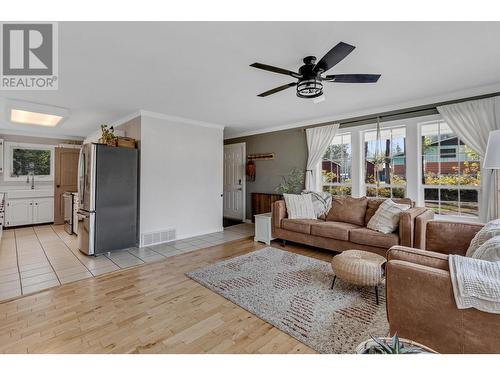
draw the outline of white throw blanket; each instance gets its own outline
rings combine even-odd
[[[500,314],[500,262],[491,262],[473,258],[454,255],[449,255],[449,262],[450,274],[452,282],[456,304],[459,309],[474,308],[486,312]]]

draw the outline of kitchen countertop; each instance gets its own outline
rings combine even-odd
[[[35,180],[35,188],[31,189],[31,184],[15,185],[0,185],[0,193],[7,193],[10,191],[19,190],[54,190],[54,185],[53,183],[47,184],[41,184],[37,185]]]

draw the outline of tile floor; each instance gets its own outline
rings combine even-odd
[[[78,249],[76,236],[67,234],[61,225],[54,226],[48,225],[5,230],[0,243],[0,300],[4,300],[90,277],[95,277],[113,271],[163,259],[167,257],[205,248],[240,239],[247,238],[254,235],[254,225],[244,223],[225,228],[223,231],[153,246],[141,248],[133,248],[112,252],[108,254],[95,257],[82,254]]]

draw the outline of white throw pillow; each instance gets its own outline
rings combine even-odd
[[[304,190],[301,194],[310,194],[312,199],[314,209],[317,219],[327,214],[331,207],[332,203],[332,195],[328,192],[316,192]]]
[[[401,212],[408,210],[412,206],[405,204],[399,204],[395,203],[392,199],[386,199],[379,207],[373,216],[367,224],[367,228],[386,234],[392,233],[398,228],[399,224],[400,216]]]
[[[311,195],[309,194],[300,195],[294,194],[283,194],[285,202],[288,215],[288,218],[293,219],[316,219],[316,215],[315,213]]]
[[[485,242],[473,253],[472,258],[479,259],[486,261],[495,262],[500,262],[500,236],[497,236],[490,239]]]
[[[466,253],[466,257],[472,257],[479,247],[487,241],[492,238],[500,235],[500,219],[496,219],[485,224],[481,229],[474,237],[471,241],[470,245]]]

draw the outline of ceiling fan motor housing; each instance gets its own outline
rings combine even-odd
[[[316,61],[316,56],[308,56],[303,59],[304,65],[299,68],[299,73],[302,77],[299,80],[296,88],[297,96],[301,98],[305,98],[309,99],[318,97],[323,94],[323,85],[321,79],[320,72],[315,72],[314,69]]]

